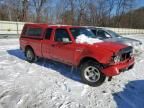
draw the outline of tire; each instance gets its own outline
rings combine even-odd
[[[92,61],[88,61],[88,62],[83,63],[80,68],[80,72],[81,80],[85,83],[89,85],[94,87],[99,86],[105,81],[106,77],[101,71],[101,66],[97,63]]]
[[[27,48],[25,52],[25,56],[27,61],[31,63],[35,62],[37,57],[36,57],[34,52],[31,48]]]

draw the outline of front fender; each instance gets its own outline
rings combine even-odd
[[[94,60],[101,64],[106,64],[110,63],[110,61],[112,57],[112,53],[110,54],[96,53],[88,52],[90,53],[86,52],[81,52],[83,53],[79,53],[75,54],[75,64],[78,65],[79,65],[82,60],[86,58],[89,58]]]

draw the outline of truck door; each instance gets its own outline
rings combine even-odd
[[[59,28],[55,30],[54,41],[52,45],[51,43],[50,53],[51,51],[51,57],[55,59],[64,63],[71,64],[73,63],[74,59],[75,46],[71,39],[69,34],[67,30],[68,29]]]
[[[48,58],[50,58],[50,48],[52,41],[51,40],[53,33],[53,29],[51,28],[47,28],[44,35],[45,35],[42,43],[42,53],[43,57]]]

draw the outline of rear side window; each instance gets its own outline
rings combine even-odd
[[[48,39],[49,40],[52,33],[53,28],[52,30],[52,28],[49,28],[46,30],[45,39]]]
[[[27,26],[24,26],[22,33],[22,35],[26,35],[27,30]]]
[[[57,29],[55,33],[55,41],[60,42],[70,42],[71,40],[69,35],[66,29]]]
[[[26,33],[27,36],[33,36],[40,37],[42,32],[42,29],[40,28],[29,28]]]

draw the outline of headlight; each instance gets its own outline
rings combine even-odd
[[[121,57],[117,55],[118,56],[114,56],[113,59],[114,63],[116,63],[120,62],[121,58]]]
[[[134,53],[133,50],[130,54],[130,57],[134,57]]]

